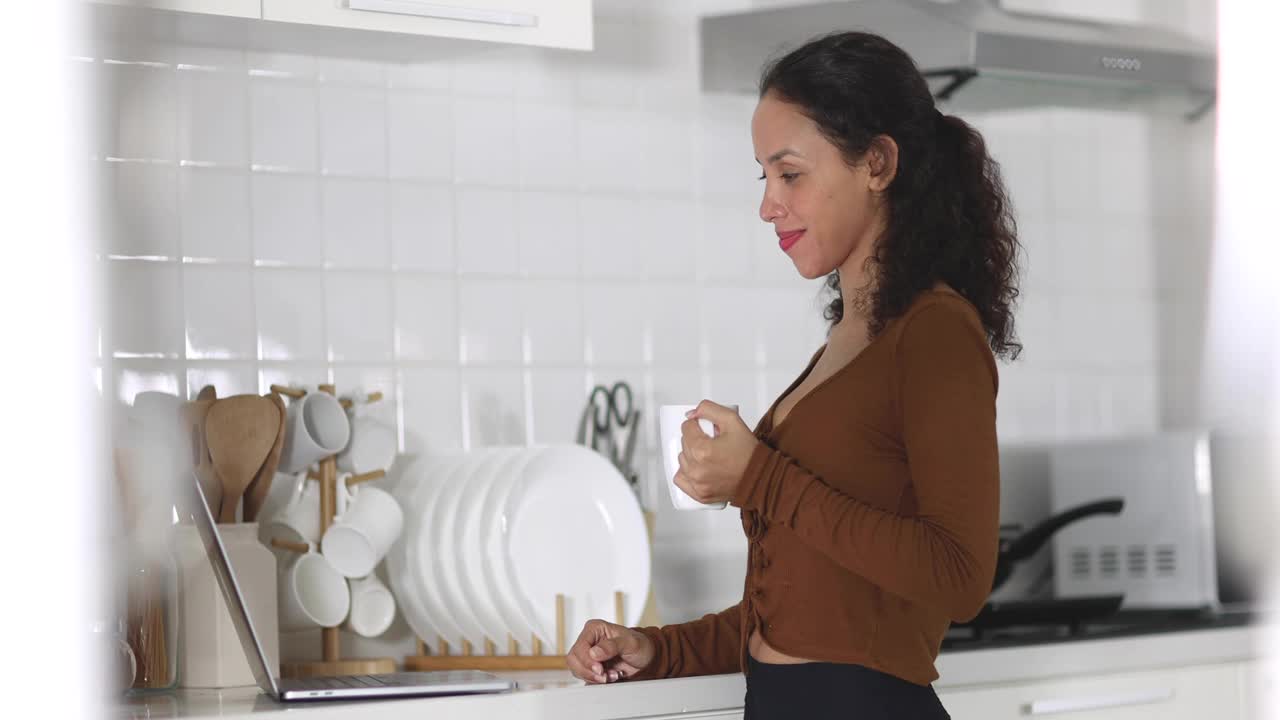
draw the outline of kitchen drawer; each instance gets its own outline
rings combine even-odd
[[[100,4],[204,14],[251,18],[261,18],[262,8],[261,0],[91,0]]]
[[[1064,720],[1223,720],[1240,720],[1242,716],[1238,665],[1222,664],[1097,676],[1087,676],[973,689],[956,689],[938,693],[953,720],[1024,720],[1028,718],[1060,718]]]
[[[592,0],[262,0],[262,16],[266,20],[378,31],[587,50],[593,47]]]

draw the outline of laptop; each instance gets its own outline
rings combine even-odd
[[[264,692],[280,702],[453,695],[506,692],[516,689],[516,682],[483,671],[465,670],[396,673],[392,674],[288,679],[277,678],[269,665],[250,616],[212,515],[197,480],[192,478],[193,516],[247,659],[258,684]]]

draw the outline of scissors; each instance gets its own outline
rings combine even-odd
[[[634,406],[632,390],[625,381],[618,381],[610,389],[600,384],[593,388],[579,423],[577,442],[588,446],[606,456],[634,488],[638,479],[631,464],[635,449],[639,412]],[[614,433],[620,430],[626,431],[625,441],[620,452]]]

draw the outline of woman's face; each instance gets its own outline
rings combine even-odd
[[[876,194],[886,186],[885,173],[874,174],[868,163],[847,164],[839,149],[822,135],[816,124],[796,106],[779,100],[770,92],[759,101],[752,120],[752,136],[756,160],[763,167],[765,187],[760,209],[760,219],[773,225],[778,236],[780,249],[789,256],[800,274],[807,279],[822,278],[838,268],[859,271],[864,260],[872,254],[874,242],[883,227],[884,208]]]

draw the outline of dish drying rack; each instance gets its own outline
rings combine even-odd
[[[393,658],[342,658],[339,627],[321,628],[322,659],[318,661],[295,661],[281,663],[281,675],[286,678],[293,678],[394,673],[397,669]],[[308,479],[320,482],[320,534],[324,533],[333,521],[337,510],[337,476],[336,455],[330,455],[318,462],[318,471],[308,471]],[[361,474],[348,476],[345,481],[348,486],[385,477],[385,468]],[[275,547],[305,554],[311,549],[304,544],[272,538],[270,542]],[[298,400],[308,393],[303,389],[272,384],[271,391]],[[332,395],[336,394],[335,384],[320,384],[318,390]],[[372,403],[382,399],[382,393],[374,392],[365,397],[365,402]],[[346,409],[352,407],[353,401],[344,397],[339,403]]]
[[[508,655],[497,655],[497,645],[491,640],[486,638],[482,654],[475,654],[474,649],[469,641],[464,640],[460,654],[451,654],[451,645],[443,638],[438,636],[433,650],[421,637],[416,640],[417,654],[404,657],[405,670],[418,671],[472,669],[490,671],[540,670],[564,670],[567,666],[565,656],[568,651],[566,640],[565,599],[564,594],[556,594],[555,654],[545,654],[542,641],[536,634],[531,634],[528,653],[521,654],[519,641],[512,635],[507,636]],[[615,623],[626,625],[625,614],[626,593],[615,590],[614,597]]]

